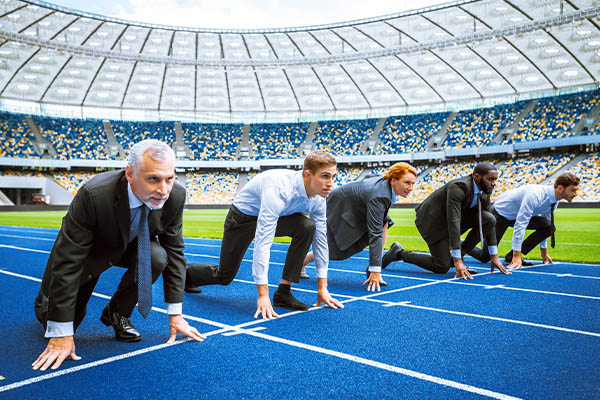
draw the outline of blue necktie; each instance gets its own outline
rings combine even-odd
[[[146,318],[152,306],[152,286],[151,265],[150,244],[148,222],[148,209],[144,204],[139,208],[141,209],[137,233],[138,241],[137,279],[138,283],[138,310],[143,317]]]

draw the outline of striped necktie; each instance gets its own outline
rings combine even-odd
[[[146,318],[152,306],[152,283],[151,266],[150,243],[148,223],[148,209],[144,204],[139,208],[141,209],[137,233],[138,241],[137,279],[138,287],[138,310],[143,317]]]

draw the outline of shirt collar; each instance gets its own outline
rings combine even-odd
[[[132,209],[140,207],[143,203],[143,202],[138,199],[134,194],[132,190],[129,182],[128,181],[127,187],[128,193],[129,205],[130,209]]]
[[[548,186],[547,189],[547,194],[551,204],[556,203],[557,203],[555,191],[553,186]]]
[[[474,197],[476,197],[481,191],[478,186],[474,179],[473,178],[474,193]]]
[[[306,189],[304,185],[303,174],[303,170],[299,170],[301,171],[297,171],[295,189],[296,193],[301,197],[306,199],[310,199],[307,194]]]

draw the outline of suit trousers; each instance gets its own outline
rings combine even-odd
[[[555,228],[548,219],[542,216],[533,216],[530,220],[526,229],[535,230],[523,241],[521,250],[523,254],[527,254],[535,247],[554,232]],[[496,240],[498,244],[509,226],[514,227],[516,220],[509,220],[498,214],[496,210],[492,208],[492,212],[496,219]],[[469,250],[465,252],[483,263],[489,262],[490,258],[487,243],[485,239],[481,249],[475,247]],[[504,257],[507,259],[512,259],[512,250]],[[473,238],[478,242],[479,238]],[[469,233],[468,238],[471,233]]]
[[[237,274],[244,256],[255,235],[258,217],[245,214],[232,205],[225,219],[219,265],[213,264],[197,264],[188,266],[188,275],[189,283],[194,286],[200,286],[216,284],[227,285],[231,283]],[[275,235],[277,237],[288,236],[292,238],[286,257],[283,272],[282,279],[297,283],[300,277],[303,261],[312,243],[315,231],[315,225],[313,220],[300,213],[296,213],[288,216],[283,216],[278,219]]]
[[[137,259],[137,239],[134,239],[128,246],[122,258],[114,265],[127,269],[110,301],[111,310],[116,311],[125,316],[130,317],[137,302],[137,283],[136,279]],[[100,276],[85,275],[82,274],[75,304],[74,331],[85,317],[87,305]],[[48,309],[48,295],[50,283],[50,269],[47,268],[43,278],[41,287],[34,303],[35,314],[39,322],[46,326],[46,316]],[[154,283],[165,269],[167,264],[167,254],[163,247],[155,240],[151,240],[151,252],[152,282]]]
[[[427,243],[431,255],[407,251],[403,251],[401,254],[403,261],[413,264],[437,274],[445,274],[454,266],[450,252],[450,241],[448,235],[434,242]],[[474,235],[477,241],[472,238],[464,241],[461,245],[461,250],[473,248],[479,240],[478,218],[477,209],[475,208],[462,216],[461,223],[461,234],[471,229],[470,234]],[[484,237],[492,242],[495,240],[495,219],[491,213],[486,211],[482,211],[482,225]]]

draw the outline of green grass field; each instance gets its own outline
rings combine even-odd
[[[558,209],[555,215],[557,228],[556,237],[556,249],[550,249],[550,254],[553,259],[574,262],[600,263],[600,209],[563,209]],[[212,210],[186,210],[184,216],[184,236],[193,237],[222,238],[223,223],[227,210]],[[420,236],[414,224],[414,209],[391,209],[390,214],[396,224],[389,230],[386,247],[395,241],[400,242],[404,248],[419,251],[427,251],[427,246]],[[0,225],[27,226],[39,227],[60,228],[61,220],[66,211],[41,211],[39,212],[0,212]],[[503,256],[511,247],[512,228],[510,227],[499,246],[499,253]],[[539,250],[534,248],[526,258],[535,259],[540,259]]]

